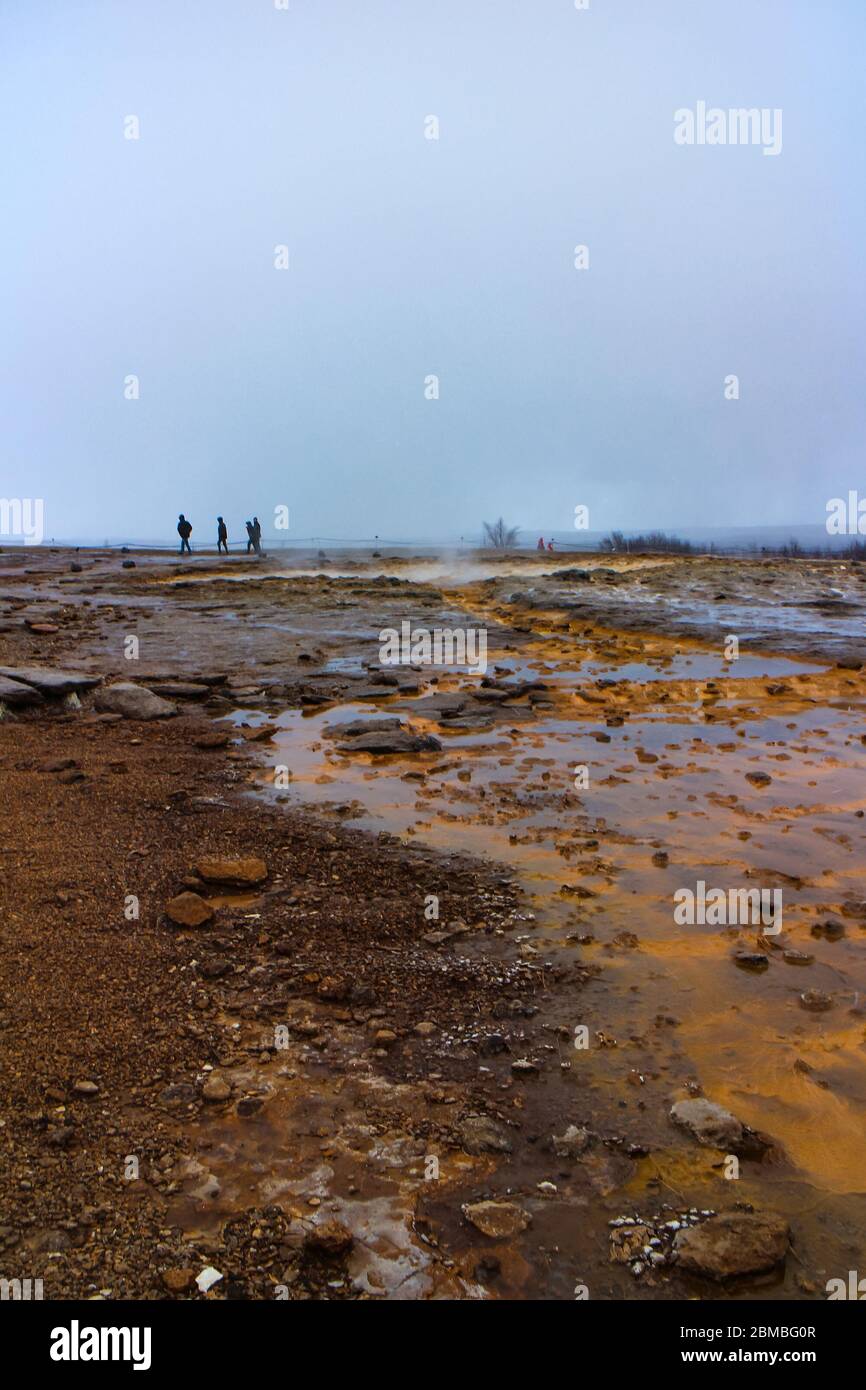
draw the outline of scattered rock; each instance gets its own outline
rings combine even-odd
[[[512,1073],[517,1076],[527,1076],[537,1075],[539,1071],[538,1065],[529,1059],[525,1058],[515,1059],[511,1066]]]
[[[814,963],[814,956],[808,953],[793,949],[788,949],[783,952],[783,960],[787,963],[799,966],[807,966]]]
[[[462,1147],[468,1153],[475,1156],[484,1153],[512,1153],[513,1144],[508,1130],[504,1124],[486,1115],[470,1115],[460,1122],[458,1130]]]
[[[100,1093],[100,1086],[95,1082],[89,1079],[83,1079],[75,1082],[73,1086],[73,1090],[75,1094],[86,1097],[93,1097]]]
[[[327,1220],[314,1225],[307,1233],[304,1240],[304,1249],[307,1254],[328,1258],[338,1257],[349,1252],[354,1244],[354,1238],[350,1230],[343,1224],[335,1220]]]
[[[318,983],[317,992],[319,997],[329,1002],[341,1002],[347,999],[351,992],[351,984],[346,980],[338,977],[326,976]]]
[[[83,770],[74,767],[65,769],[58,774],[57,781],[62,784],[69,785],[77,783],[86,779],[86,775]]]
[[[243,1118],[247,1118],[257,1113],[262,1109],[264,1103],[261,1097],[251,1096],[241,1098],[237,1103],[236,1108],[237,1114]]]
[[[266,723],[253,727],[243,727],[239,730],[242,736],[247,742],[256,742],[267,741],[272,739],[277,730],[276,725]]]
[[[719,1281],[735,1277],[762,1273],[774,1269],[785,1260],[789,1239],[789,1227],[783,1219],[774,1215],[764,1215],[735,1212],[712,1217],[701,1225],[678,1232],[674,1243],[678,1267],[688,1272]]]
[[[732,959],[739,968],[752,972],[762,972],[769,968],[769,958],[762,953],[749,951],[744,948],[734,951]]]
[[[211,1073],[203,1083],[201,1093],[204,1100],[210,1103],[221,1103],[230,1099],[232,1094],[231,1085],[222,1077],[215,1073]]]
[[[744,1127],[733,1115],[721,1106],[702,1097],[678,1101],[670,1110],[670,1118],[677,1125],[690,1131],[699,1143],[727,1151],[734,1151],[744,1138]]]
[[[190,1268],[173,1268],[163,1271],[161,1278],[164,1286],[169,1293],[179,1294],[185,1292],[191,1287],[194,1281],[194,1270]]]
[[[805,992],[800,995],[801,1006],[808,1011],[817,1012],[829,1011],[833,1006],[833,1000],[831,996],[821,991],[814,989]]]
[[[814,937],[818,938],[822,937],[829,941],[836,941],[844,937],[846,929],[843,923],[834,921],[829,921],[822,923],[814,923],[811,928],[811,933]]]
[[[201,749],[217,749],[224,748],[230,744],[230,737],[228,733],[220,732],[208,733],[194,740],[194,747]]]
[[[267,878],[268,871],[265,862],[259,858],[250,856],[242,858],[232,859],[213,857],[204,858],[195,865],[195,872],[204,882],[243,887],[259,885]]]
[[[462,1210],[466,1220],[483,1234],[491,1238],[503,1238],[518,1234],[531,1224],[531,1217],[522,1207],[510,1202],[488,1200],[462,1206]]]
[[[628,1264],[640,1257],[651,1238],[651,1231],[647,1226],[636,1224],[621,1226],[610,1232],[610,1259],[612,1263]]]
[[[173,716],[178,712],[176,706],[144,687],[130,682],[120,682],[99,691],[95,698],[95,708],[101,712],[116,713],[127,719],[148,721]]]
[[[166,1104],[192,1103],[196,1098],[197,1093],[194,1087],[188,1083],[173,1083],[163,1089],[159,1096],[160,1101]]]
[[[220,978],[231,972],[231,962],[224,956],[213,956],[200,962],[197,968],[199,973],[203,978],[210,979]]]
[[[589,1145],[591,1138],[589,1131],[582,1127],[569,1125],[562,1136],[552,1136],[553,1150],[556,1156],[563,1159],[575,1159],[581,1156]]]
[[[189,891],[185,891],[170,900],[166,906],[166,914],[173,923],[179,926],[196,928],[205,925],[214,919],[214,911],[208,903],[196,893]]]

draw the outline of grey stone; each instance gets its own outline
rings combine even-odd
[[[465,1118],[458,1126],[462,1145],[466,1152],[473,1155],[484,1153],[512,1153],[513,1145],[508,1130],[502,1123],[485,1115],[472,1115]]]
[[[153,693],[144,687],[132,683],[122,682],[105,688],[97,693],[95,702],[96,708],[102,712],[117,713],[128,719],[141,720],[151,720],[175,715],[177,710],[174,704]]]
[[[557,1157],[565,1159],[575,1159],[581,1155],[589,1145],[591,1136],[585,1128],[569,1125],[562,1136],[553,1136],[552,1141],[554,1153]]]
[[[43,697],[38,690],[31,686],[4,676],[0,676],[0,701],[11,707],[24,707],[42,703]]]
[[[735,1150],[743,1141],[744,1127],[732,1114],[719,1105],[704,1098],[680,1100],[671,1108],[670,1119],[679,1126],[688,1129],[701,1144],[727,1151]]]
[[[0,667],[0,675],[32,687],[44,695],[59,697],[70,693],[89,689],[101,683],[101,677],[52,668],[30,667],[5,667]]]
[[[349,753],[358,752],[368,752],[374,754],[399,754],[441,750],[442,746],[440,741],[429,735],[414,734],[408,731],[398,729],[390,731],[369,732],[338,745],[340,751]]]

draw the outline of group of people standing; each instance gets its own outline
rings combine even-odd
[[[247,553],[253,552],[258,555],[262,555],[261,546],[261,524],[256,516],[251,521],[247,520],[245,524],[248,537],[247,546]],[[177,531],[181,540],[181,553],[192,553],[189,538],[192,533],[192,524],[181,513],[178,520]],[[227,528],[222,516],[217,516],[217,536],[218,552],[228,554],[228,537]]]

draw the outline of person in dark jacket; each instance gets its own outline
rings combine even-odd
[[[254,549],[257,555],[261,553],[261,525],[257,517],[254,515],[252,526],[252,536]]]
[[[223,518],[220,515],[217,519],[218,527],[218,554],[223,550],[228,555],[227,536],[227,529]]]
[[[181,540],[181,553],[187,552],[191,554],[191,547],[189,542],[189,538],[193,529],[191,523],[185,518],[184,514],[180,514],[178,521],[177,530]]]
[[[247,520],[245,524],[248,537],[247,548],[247,553],[250,553],[254,547],[254,529],[251,521]]]

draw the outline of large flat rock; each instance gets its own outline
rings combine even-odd
[[[211,693],[210,686],[202,683],[179,681],[163,681],[161,682],[149,682],[148,687],[154,693],[164,698],[170,699],[185,699],[194,700],[203,699]]]
[[[396,717],[365,720],[360,719],[347,722],[327,725],[323,731],[326,736],[333,738],[353,738],[371,732],[375,733],[390,732],[403,728],[403,721]]]
[[[33,688],[45,695],[57,697],[89,689],[100,684],[101,677],[47,667],[0,667],[0,675]]]
[[[410,753],[441,750],[442,746],[439,740],[429,735],[416,734],[405,730],[398,729],[389,731],[367,732],[337,745],[339,751],[348,753],[365,752],[378,755]]]
[[[44,698],[39,691],[33,687],[12,679],[6,676],[0,676],[0,704],[5,704],[11,707],[23,707],[41,703]]]

